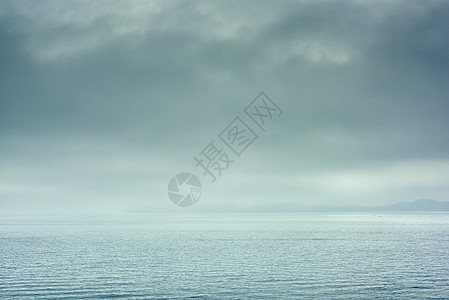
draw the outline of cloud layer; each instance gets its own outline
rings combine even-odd
[[[212,209],[223,205],[248,206],[282,200],[307,204],[381,204],[418,198],[449,199],[449,132],[447,80],[449,76],[448,1],[305,1],[3,1],[0,5],[0,208],[1,214],[77,212],[119,212],[137,207],[174,211],[178,210],[167,200],[166,187],[170,177],[181,171],[196,172],[206,187],[198,206]],[[217,183],[210,185],[192,160],[262,89],[286,111]]]

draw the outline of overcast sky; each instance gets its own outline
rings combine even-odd
[[[142,209],[148,211],[198,211],[288,203],[346,205],[379,205],[422,198],[449,200],[449,1],[350,0],[346,1],[160,1],[0,1],[0,214],[107,213]],[[218,134],[237,116],[244,116],[243,108],[263,90],[285,113],[270,123],[265,132],[255,131],[259,136],[214,184],[192,160],[211,140],[219,141]],[[188,209],[176,207],[167,198],[167,185],[172,176],[181,172],[193,172],[205,187],[200,201]]]

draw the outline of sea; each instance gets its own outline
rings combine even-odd
[[[355,213],[227,214],[205,214],[153,214],[105,216],[0,217],[0,299],[273,299],[449,299],[449,213],[373,213],[359,214]]]

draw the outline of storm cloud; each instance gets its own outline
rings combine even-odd
[[[2,1],[0,5],[0,214],[119,212],[145,207],[150,211],[179,211],[167,198],[166,187],[171,177],[182,170],[196,173],[205,185],[204,196],[189,211],[278,203],[379,205],[420,198],[449,200],[449,88],[449,3],[445,1],[321,1]],[[285,112],[213,185],[192,160],[260,91],[265,91]]]

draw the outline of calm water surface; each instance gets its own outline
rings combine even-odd
[[[32,218],[0,218],[0,298],[24,298],[67,298],[186,299],[191,298],[214,299],[277,299],[281,298],[358,299],[365,298],[392,299],[403,298],[449,299],[449,214],[201,214],[179,215],[155,215],[110,217]]]

